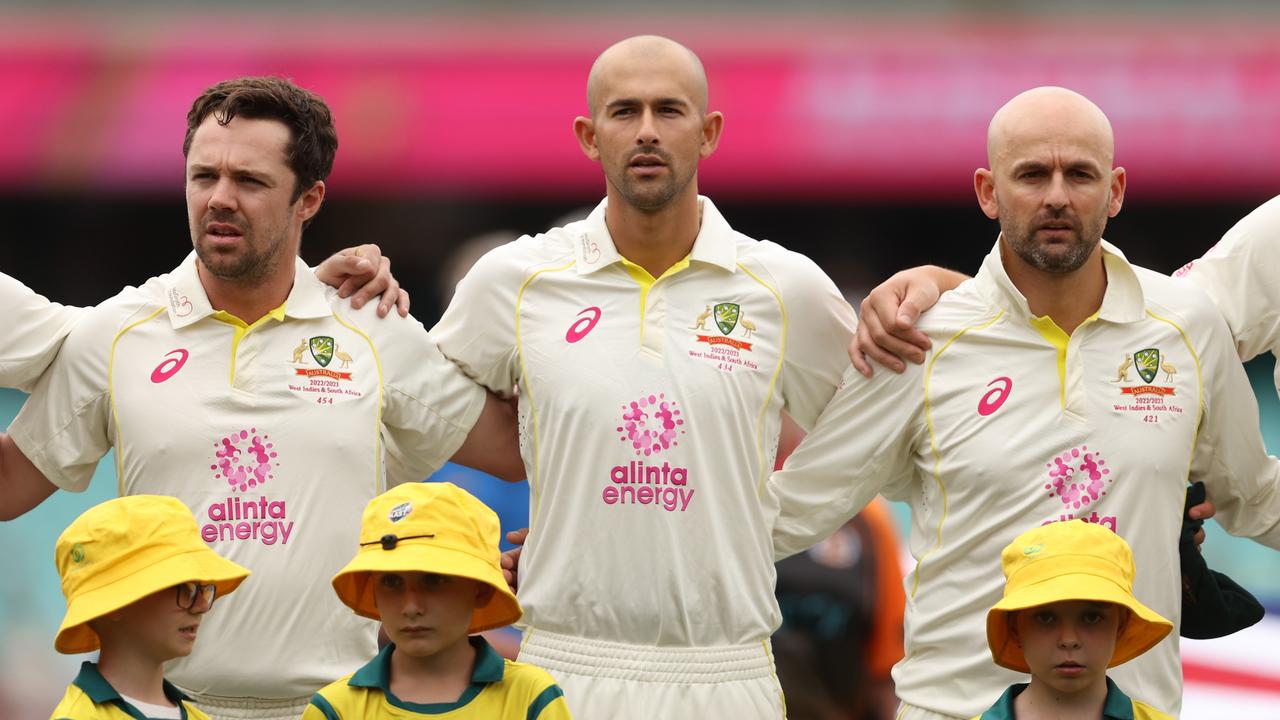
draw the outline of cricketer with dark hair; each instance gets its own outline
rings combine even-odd
[[[389,484],[423,478],[449,459],[513,480],[522,477],[513,413],[445,360],[422,325],[411,318],[378,318],[372,305],[353,311],[297,257],[304,225],[321,209],[337,143],[329,110],[321,99],[283,79],[247,78],[214,85],[193,104],[186,140],[186,197],[193,252],[173,270],[96,306],[77,324],[0,445],[0,518],[21,515],[59,489],[84,490],[102,456],[114,447],[120,493],[174,495],[194,511],[205,543],[254,572],[255,584],[235,595],[205,629],[203,646],[166,673],[214,718],[297,718],[316,689],[364,664],[375,652],[376,624],[350,614],[326,587],[358,535],[360,507]]]

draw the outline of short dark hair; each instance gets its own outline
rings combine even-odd
[[[212,114],[220,125],[228,125],[237,115],[250,119],[279,120],[289,128],[291,139],[285,150],[286,161],[296,177],[292,203],[317,182],[326,179],[332,169],[338,143],[330,109],[321,97],[285,79],[278,77],[243,77],[221,82],[206,89],[194,102],[187,116],[187,129],[182,148],[183,154],[187,158],[196,129]]]

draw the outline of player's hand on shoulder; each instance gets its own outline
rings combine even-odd
[[[411,298],[391,272],[390,259],[382,254],[378,244],[365,244],[357,247],[343,249],[328,258],[316,268],[316,276],[324,283],[338,289],[339,297],[350,298],[352,308],[358,309],[375,297],[380,299],[377,310],[378,317],[385,317],[394,305],[402,317],[407,317]]]
[[[905,372],[904,360],[918,364],[924,362],[925,352],[932,346],[928,336],[914,327],[920,315],[937,303],[942,293],[955,287],[966,279],[964,275],[935,266],[922,266],[899,272],[871,291],[861,303],[858,328],[849,348],[850,358],[855,368],[864,376],[871,377],[873,373],[871,360],[897,373]]]

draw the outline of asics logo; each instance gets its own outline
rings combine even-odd
[[[189,356],[187,349],[175,349],[164,355],[165,359],[152,372],[150,378],[153,383],[157,384],[165,382],[172,377],[183,367]]]
[[[592,331],[602,314],[601,308],[592,306],[584,309],[577,314],[579,318],[570,326],[565,335],[565,340],[569,343],[577,343],[587,336]]]

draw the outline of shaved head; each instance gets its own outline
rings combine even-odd
[[[603,105],[615,80],[624,74],[638,72],[661,72],[670,75],[687,92],[699,113],[706,114],[708,106],[708,84],[706,74],[700,59],[688,48],[663,36],[642,35],[625,39],[607,48],[592,64],[587,83],[587,100],[590,114],[595,117]]]
[[[987,141],[989,166],[993,169],[1020,145],[1055,136],[1074,139],[1098,154],[1098,159],[1110,167],[1114,160],[1114,137],[1110,122],[1100,108],[1082,95],[1061,87],[1044,86],[1031,89],[1016,96],[998,110],[990,122]]]
[[[1098,106],[1076,92],[1059,87],[1038,87],[1017,95],[994,114],[988,129],[988,167],[975,172],[975,190],[984,213],[1000,222],[1003,241],[1025,267],[1060,275],[1074,272],[1092,259],[1100,263],[1099,244],[1108,219],[1120,211],[1125,184],[1125,170],[1114,165],[1114,136],[1109,120]]]

